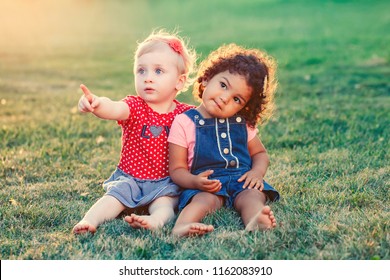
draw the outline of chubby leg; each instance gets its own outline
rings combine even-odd
[[[96,202],[88,211],[85,215],[83,219],[74,226],[73,231],[74,234],[81,234],[89,232],[95,233],[98,226],[104,222],[116,218],[124,209],[125,211],[125,206],[118,200],[114,196],[105,195]]]
[[[205,234],[214,230],[214,227],[212,225],[208,225],[201,223],[202,219],[208,214],[217,210],[223,206],[223,198],[214,194],[206,192],[200,192],[193,197],[191,201],[181,212],[179,216],[173,229],[173,234],[177,236],[188,236],[201,235]]]
[[[243,191],[236,197],[234,205],[237,210],[241,215],[243,222],[245,226],[245,230],[249,231],[258,230],[265,230],[272,229],[276,227],[276,220],[274,216],[273,211],[271,211],[270,207],[265,205],[266,201],[266,197],[264,193],[259,191],[255,189],[248,189]]]
[[[174,209],[177,205],[178,201],[178,197],[172,197],[164,196],[157,199],[151,203],[149,207],[149,211],[150,215],[139,215],[133,214],[125,217],[125,221],[128,222],[131,227],[136,228],[142,228],[150,230],[154,230],[158,229],[162,227],[174,218],[175,212],[174,214]]]

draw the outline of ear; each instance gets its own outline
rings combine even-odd
[[[207,80],[202,80],[202,83],[201,83],[203,87],[206,87],[208,82]]]
[[[179,76],[177,83],[175,87],[175,89],[179,91],[183,89],[186,81],[187,79],[186,75],[184,74],[183,74]]]

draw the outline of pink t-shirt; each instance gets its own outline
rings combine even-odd
[[[168,138],[168,142],[178,145],[182,147],[187,148],[188,152],[188,156],[187,161],[189,170],[191,167],[194,155],[195,139],[196,139],[195,130],[196,129],[195,124],[187,115],[181,114],[176,117],[172,125],[170,133]],[[254,138],[258,134],[258,129],[247,126],[248,138],[248,142]]]
[[[129,119],[117,122],[122,128],[122,146],[121,155],[118,167],[126,173],[136,178],[145,179],[159,179],[169,176],[168,167],[168,144],[167,139],[174,117],[186,111],[194,106],[181,103],[175,100],[176,108],[171,112],[164,114],[158,113],[148,106],[146,102],[138,96],[128,96],[122,100],[128,104],[130,112]]]

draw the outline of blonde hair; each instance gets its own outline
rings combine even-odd
[[[169,33],[163,29],[159,29],[152,32],[146,39],[139,43],[134,56],[135,61],[141,56],[145,54],[149,53],[157,49],[162,43],[167,45],[171,47],[172,51],[178,54],[179,58],[178,63],[178,69],[180,74],[184,74],[186,77],[186,81],[182,90],[180,91],[186,91],[194,81],[193,75],[195,71],[195,65],[197,57],[195,50],[191,49],[188,45],[187,41],[183,38],[178,35],[177,32],[173,32]],[[171,45],[173,41],[176,45]]]

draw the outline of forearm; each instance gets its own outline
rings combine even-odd
[[[93,114],[98,117],[102,119],[113,120],[123,120],[128,118],[129,114],[128,106],[122,101],[113,101],[110,99],[106,97],[97,97],[99,100],[99,106],[95,108],[94,109]]]
[[[262,177],[264,177],[268,168],[269,164],[269,158],[268,154],[264,151],[265,152],[260,152],[252,156],[252,166],[251,170],[255,172],[261,176]]]
[[[213,180],[207,178],[214,172],[211,170],[207,170],[199,174],[195,175],[188,170],[187,159],[188,154],[187,148],[171,143],[169,145],[169,172],[172,179],[176,184],[183,188],[188,189],[197,189],[202,191],[211,192],[216,192],[220,190],[221,186],[220,181],[215,179]]]
[[[195,189],[194,180],[196,176],[192,174],[187,170],[189,169],[181,168],[177,168],[173,170],[170,170],[170,174],[171,178],[174,182],[175,183],[181,187],[187,189]]]

